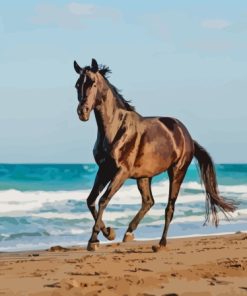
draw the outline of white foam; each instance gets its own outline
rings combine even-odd
[[[218,186],[221,193],[247,193],[247,185],[241,184],[243,185],[220,185]],[[199,190],[204,190],[204,186],[199,183],[195,182],[189,182],[181,184],[183,185],[180,187],[186,189]]]
[[[243,221],[247,221],[247,209],[236,210],[235,212],[230,214],[230,220],[226,219],[226,218],[222,212],[218,213],[220,221],[221,224],[234,223],[234,224],[238,223],[242,223]],[[205,218],[204,214],[199,216],[198,215],[182,216],[182,217],[177,215],[179,214],[175,210],[175,215],[172,221],[172,223],[193,223],[200,222],[204,223],[205,219]],[[164,223],[164,219],[160,219],[158,220],[146,223],[143,223],[144,226],[156,226],[163,225]],[[157,211],[156,213],[157,215],[155,216],[160,216],[161,212]],[[151,216],[156,217],[150,213],[149,216]]]
[[[57,213],[48,212],[44,213],[41,213],[31,214],[32,217],[36,217],[48,219],[62,219],[69,220],[80,219],[78,220],[84,219],[88,219],[93,220],[92,216],[90,212],[80,214],[76,213]],[[138,212],[136,211],[124,211],[112,212],[106,211],[103,216],[103,220],[108,221],[116,221],[116,219],[122,219],[127,218],[133,216]]]
[[[47,213],[43,213],[31,214],[32,217],[36,217],[48,219],[55,219],[76,220],[88,219],[93,222],[92,214],[88,212],[79,214],[77,213],[53,213],[49,212]],[[114,222],[118,220],[122,220],[127,219],[129,221],[136,215],[137,211],[113,211],[115,212],[105,211],[102,219],[106,222]],[[200,215],[180,216],[184,213],[181,211],[179,212],[175,212],[175,216],[172,223],[187,223],[204,222],[205,218],[204,214],[199,216]],[[164,209],[152,209],[146,214],[145,218],[149,217],[154,219],[154,221],[150,221],[147,223],[143,223],[143,225],[160,225],[164,223]],[[239,222],[246,221],[247,217],[247,209],[242,209],[230,214],[230,222],[235,223]],[[226,223],[230,223],[226,218],[223,213],[219,212],[219,217],[221,221],[226,221]]]
[[[220,192],[225,193],[223,192],[230,193],[239,193],[246,194],[247,192],[247,185],[233,185],[229,186],[223,185],[219,185],[219,188]]]
[[[63,230],[61,229],[52,229],[50,230],[49,228],[49,234],[53,236],[57,236],[70,235],[78,235],[83,234],[88,231],[84,230],[86,229],[76,228],[71,228]]]
[[[24,192],[16,190],[7,190],[5,191],[0,191],[0,204],[16,205],[21,202],[22,206],[23,205],[38,201],[42,203],[46,203],[59,202],[68,200],[85,201],[89,194],[91,190],[63,191],[42,191]],[[141,197],[136,185],[125,185],[118,191],[112,200],[117,200],[117,204],[120,200],[122,204],[133,204],[141,202]],[[153,194],[158,197],[162,196],[163,199],[167,199],[169,188],[169,184],[167,181],[165,182],[154,184],[152,187]]]
[[[66,204],[69,200],[74,201],[83,201],[85,202],[89,194],[90,190],[72,191],[59,191],[51,192],[43,191],[25,192],[14,190],[8,190],[4,191],[0,191],[0,214],[8,216],[25,215],[29,213],[36,212],[48,205],[52,206],[57,205],[62,203]],[[115,205],[141,205],[141,197],[136,185],[125,185],[119,190],[111,200],[110,204]],[[157,183],[153,183],[152,189],[156,204],[166,204],[168,197],[169,185],[168,181]],[[177,200],[176,204],[187,203],[196,203],[205,202],[205,196],[203,192],[200,192],[195,194],[180,193]],[[221,194],[228,193],[227,196],[233,193],[238,194],[238,199],[241,199],[245,200],[247,196],[247,185],[240,185],[236,186],[220,186]],[[182,188],[187,189],[193,189],[202,190],[201,184],[194,182],[183,183]]]

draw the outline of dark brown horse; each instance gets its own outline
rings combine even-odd
[[[134,239],[133,232],[149,209],[155,204],[151,190],[151,183],[152,177],[168,170],[170,185],[168,202],[165,213],[165,227],[159,245],[152,247],[155,252],[166,246],[168,229],[174,213],[175,204],[180,188],[188,167],[194,156],[199,164],[202,180],[204,184],[206,193],[206,222],[210,221],[210,211],[212,215],[212,221],[217,227],[218,223],[217,211],[221,210],[225,215],[236,210],[232,202],[224,200],[218,193],[216,177],[212,159],[205,149],[192,139],[186,127],[177,119],[166,117],[144,117],[137,113],[134,107],[120,95],[118,91],[108,80],[106,76],[110,71],[108,67],[98,67],[97,61],[93,59],[91,66],[81,67],[74,61],[75,71],[80,75],[75,86],[77,90],[79,103],[77,110],[80,120],[87,121],[93,109],[98,127],[97,139],[93,151],[95,160],[99,167],[93,188],[87,200],[87,205],[93,216],[95,223],[88,245],[88,250],[95,250],[99,244],[98,234],[101,230],[103,234],[109,240],[115,239],[115,233],[113,229],[105,226],[102,220],[103,211],[107,206],[112,197],[129,177],[137,180],[137,185],[142,197],[142,207],[130,223],[124,237],[123,241],[129,241]],[[107,189],[99,200],[98,212],[95,207],[95,200],[108,183]]]

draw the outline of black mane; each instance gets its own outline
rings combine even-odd
[[[102,65],[101,64],[99,71],[100,74],[105,78],[109,85],[116,94],[120,100],[121,100],[124,105],[126,109],[126,110],[131,111],[135,111],[135,107],[129,103],[131,102],[131,101],[124,98],[120,92],[120,90],[110,83],[108,79],[108,74],[112,73],[112,72],[108,66]]]

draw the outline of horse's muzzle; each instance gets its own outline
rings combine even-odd
[[[90,116],[90,109],[88,107],[84,107],[82,108],[78,108],[77,111],[79,118],[81,121],[88,121]]]
[[[84,122],[89,120],[89,114],[88,116],[82,115],[83,116],[79,116],[79,118],[81,121],[85,121]]]

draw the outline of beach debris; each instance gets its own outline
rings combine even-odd
[[[247,291],[247,287],[239,287],[239,288]]]
[[[84,273],[78,272],[67,272],[68,275],[75,276],[79,276],[84,275]]]
[[[56,283],[48,284],[44,285],[44,287],[53,288],[61,288],[61,286],[59,282],[54,282]]]
[[[29,254],[28,257],[37,257],[41,255],[37,253],[32,253],[34,254]]]
[[[57,246],[53,246],[49,249],[47,250],[53,252],[58,252],[56,251],[60,252],[62,251],[63,252],[67,251],[70,249],[62,247],[58,245]]]

